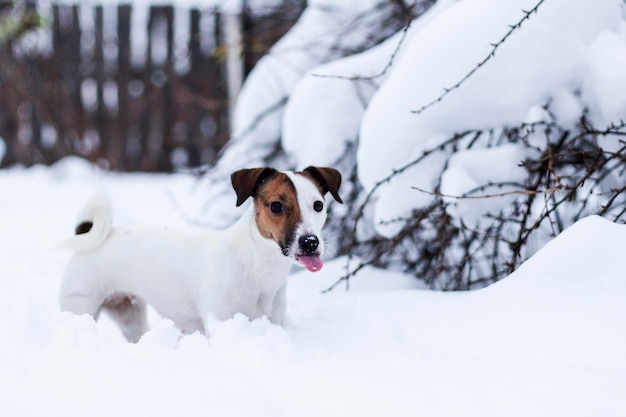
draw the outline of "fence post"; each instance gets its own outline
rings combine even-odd
[[[121,4],[117,6],[53,3],[48,6],[27,0],[27,7],[46,8],[44,15],[50,14],[51,53],[44,50],[19,53],[20,43],[0,45],[0,134],[8,146],[2,165],[15,164],[52,163],[65,155],[77,154],[96,161],[107,161],[111,170],[155,170],[168,171],[172,169],[172,154],[176,149],[185,148],[188,165],[195,166],[211,161],[228,139],[231,119],[246,69],[242,53],[245,26],[257,22],[245,20],[246,0],[242,0],[242,9],[229,14],[204,8],[183,11],[190,14],[189,25],[181,29],[190,33],[188,50],[190,65],[185,74],[177,73],[174,43],[174,12],[181,10],[172,6],[161,6]],[[147,31],[146,61],[141,63],[133,61],[132,27],[135,7],[146,7],[149,14],[148,26],[136,29]],[[11,11],[15,2],[0,1],[0,8]],[[117,57],[109,54],[115,49],[113,38],[117,38]],[[88,16],[81,13],[81,7],[89,7]],[[109,24],[117,19],[117,27]],[[87,17],[94,22],[83,22]]]
[[[144,89],[141,101],[142,103],[140,119],[140,140],[135,167],[141,170],[148,162],[149,154],[147,156],[151,134],[152,118],[152,107],[151,100],[153,88],[151,79],[153,72],[153,43],[152,30],[154,23],[154,8],[150,7],[147,31],[147,46],[145,62],[142,76]]]
[[[0,67],[0,107],[3,111],[0,111],[0,137],[4,140],[6,147],[4,157],[1,161],[2,166],[7,166],[20,161],[19,160],[16,147],[17,141],[18,125],[17,114],[13,113],[14,108],[15,94],[10,83],[4,80],[9,80],[12,74],[10,74],[13,63],[12,43],[9,39],[5,44],[0,44],[0,56],[1,62],[11,64]]]
[[[228,109],[229,131],[232,135],[232,123],[236,102],[243,82],[244,70],[244,62],[242,58],[242,33],[243,29],[242,22],[242,12],[240,9],[237,14],[231,13],[222,13],[223,19],[224,40],[226,48],[226,76],[228,99]]]
[[[53,60],[55,61],[56,77],[56,82],[54,86],[55,93],[58,97],[62,97],[66,96],[64,79],[64,75],[67,65],[65,61],[66,56],[65,52],[67,47],[65,44],[67,37],[63,35],[65,29],[62,23],[63,18],[62,13],[66,13],[67,9],[66,5],[53,4]],[[65,145],[67,136],[68,122],[66,115],[69,109],[56,106],[49,109],[56,129],[56,138],[58,153],[65,154],[67,149]],[[45,150],[42,144],[36,143],[35,145],[39,148],[45,159],[47,159]]]
[[[206,68],[203,67],[203,62],[201,50],[201,38],[200,23],[201,13],[197,8],[193,8],[190,12],[189,53],[190,57],[189,87],[192,89],[190,94],[195,94],[200,85],[200,81],[204,75]],[[199,166],[202,162],[200,151],[201,143],[201,131],[200,127],[202,118],[202,109],[197,105],[192,97],[190,100],[191,114],[188,120],[187,145],[188,162],[190,166]]]
[[[117,90],[118,96],[118,124],[119,128],[116,140],[117,143],[116,150],[117,157],[115,163],[119,169],[125,170],[128,169],[127,152],[129,139],[129,124],[130,102],[129,86],[131,69],[130,54],[130,26],[132,9],[130,5],[119,5],[117,10],[118,14],[118,29],[117,27],[118,47]]]
[[[107,115],[104,97],[105,70],[104,49],[104,29],[103,6],[99,5],[95,7],[95,16],[94,37],[95,41],[94,48],[94,76],[96,84],[96,104],[95,125],[99,138],[101,151],[100,156],[106,158],[109,154],[110,150],[109,133],[107,121]]]
[[[166,61],[164,70],[166,75],[166,79],[164,87],[163,98],[164,109],[163,116],[163,133],[160,160],[157,164],[157,168],[161,171],[171,171],[172,167],[171,158],[171,154],[175,148],[174,127],[175,115],[176,107],[174,101],[174,83],[176,75],[174,61],[174,6],[164,6],[163,11],[166,22],[166,39],[165,37],[167,52]]]
[[[66,84],[73,100],[72,112],[74,117],[77,131],[76,134],[82,140],[85,133],[85,125],[84,106],[82,98],[81,87],[83,78],[80,70],[81,60],[81,40],[82,32],[79,15],[80,10],[78,5],[74,4],[72,6],[72,23],[68,48],[68,69],[69,77],[66,78]],[[70,149],[75,147],[69,144]]]

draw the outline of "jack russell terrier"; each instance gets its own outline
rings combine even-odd
[[[95,196],[87,203],[81,212],[75,235],[61,245],[75,252],[66,269],[60,289],[60,304],[63,311],[90,315],[96,319],[103,310],[117,323],[128,342],[137,342],[148,329],[146,307],[148,303],[161,315],[172,320],[185,334],[197,331],[207,334],[207,318],[211,315],[222,321],[242,312],[251,319],[267,316],[272,323],[282,324],[285,315],[287,275],[292,264],[298,262],[312,272],[321,270],[324,244],[319,234],[327,216],[324,195],[329,192],[336,201],[342,202],[338,192],[341,182],[341,174],[333,168],[309,167],[300,172],[281,172],[271,168],[242,169],[232,174],[231,181],[237,197],[237,207],[253,196],[253,203],[237,222],[225,230],[191,234],[156,228],[129,229],[112,227],[112,211],[109,201],[101,196]]]

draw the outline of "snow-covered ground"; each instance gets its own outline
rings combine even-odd
[[[257,417],[358,416],[493,417],[510,416],[626,416],[626,283],[626,228],[593,216],[580,221],[543,248],[512,275],[481,291],[445,293],[422,290],[417,280],[401,274],[369,269],[352,278],[349,292],[341,285],[329,294],[321,294],[345,272],[346,259],[329,261],[318,274],[295,270],[289,281],[287,319],[284,327],[240,316],[210,325],[211,340],[198,334],[182,336],[169,321],[151,313],[152,330],[136,345],[126,343],[112,323],[59,312],[57,295],[61,276],[70,254],[53,248],[72,232],[79,208],[95,190],[104,189],[111,195],[117,224],[151,224],[186,229],[198,228],[191,218],[218,225],[233,216],[235,197],[225,181],[197,183],[187,175],[105,174],[78,160],[68,159],[50,168],[0,170],[0,408],[6,416],[252,416]],[[625,118],[626,100],[618,87],[624,84],[625,25],[620,0],[549,1],[443,0],[413,23],[400,47],[401,33],[377,47],[342,60],[330,55],[295,58],[302,65],[291,79],[285,75],[292,63],[271,54],[249,79],[241,97],[235,124],[250,132],[225,153],[215,180],[241,162],[264,159],[258,154],[280,139],[293,165],[332,164],[358,136],[358,175],[367,190],[393,170],[459,130],[494,128],[542,119],[546,102],[560,123],[573,125],[585,107],[599,126]],[[524,157],[513,146],[460,152],[448,161],[431,159],[391,181],[374,202],[372,220],[395,218],[422,203],[406,196],[413,184],[429,189],[440,176],[445,194],[461,194],[475,185],[461,181],[473,176],[482,181],[518,179],[513,167]],[[469,71],[531,6],[541,7],[467,84],[418,116],[414,112]],[[320,41],[306,22],[318,24],[332,8],[311,8],[274,51],[311,38]],[[366,89],[354,89],[349,79],[319,77],[379,73],[397,48],[395,65]],[[248,125],[271,104],[288,97],[287,105],[250,130]],[[222,214],[208,218],[195,215],[206,201]],[[490,207],[467,210],[459,204],[455,213],[482,215]],[[345,18],[373,0],[355,0]],[[267,94],[267,79],[284,82]],[[393,235],[395,231],[377,227],[378,234]],[[210,194],[223,196],[218,203]]]
[[[151,314],[152,330],[136,345],[125,343],[112,323],[59,312],[57,296],[60,278],[70,254],[53,247],[70,233],[81,203],[96,189],[105,189],[112,197],[117,223],[166,225],[178,228],[192,228],[182,214],[195,182],[186,176],[104,174],[77,160],[66,160],[52,168],[0,170],[0,409],[4,416],[175,416],[360,416],[530,416],[626,416],[626,364],[626,257],[626,228],[595,217],[582,220],[553,241],[509,277],[483,290],[460,293],[441,293],[419,289],[415,280],[398,274],[369,270],[353,279],[349,292],[342,285],[328,295],[320,293],[342,275],[345,260],[328,262],[319,274],[295,271],[289,282],[287,324],[280,328],[263,319],[250,322],[243,316],[211,324],[211,340],[197,334],[182,337],[169,321]]]

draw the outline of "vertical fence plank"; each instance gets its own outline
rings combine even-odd
[[[31,143],[42,143],[42,130],[41,111],[38,98],[39,94],[45,94],[45,90],[43,85],[41,73],[41,58],[37,56],[28,55],[24,61],[25,75],[26,79],[25,83],[28,87],[28,99],[30,103],[29,107],[30,111],[30,131]],[[26,3],[26,9],[28,13],[36,13],[36,4],[32,2]]]
[[[94,32],[94,45],[93,74],[96,85],[96,98],[95,121],[95,127],[99,137],[100,149],[99,157],[106,157],[110,151],[109,133],[107,128],[106,111],[104,96],[105,70],[104,47],[104,23],[103,6],[99,5],[94,8],[95,15]]]
[[[67,134],[67,127],[64,115],[65,110],[63,107],[53,104],[58,101],[62,101],[65,92],[62,81],[64,77],[65,64],[64,61],[65,55],[64,53],[65,49],[64,45],[65,37],[63,33],[63,22],[62,22],[64,10],[67,6],[56,4],[53,5],[53,22],[52,26],[53,30],[53,56],[55,76],[55,81],[52,85],[54,92],[54,97],[51,98],[52,102],[47,105],[47,109],[50,113],[51,118],[56,130],[56,143],[58,147],[65,149],[64,145]],[[46,156],[45,145],[42,139],[42,143],[34,142],[37,148],[48,162]]]
[[[19,123],[13,105],[16,99],[14,90],[9,80],[12,78],[12,67],[6,64],[14,62],[12,51],[12,42],[8,41],[0,45],[0,59],[3,64],[0,68],[0,108],[3,109],[0,113],[0,136],[5,141],[6,151],[2,161],[3,166],[7,166],[19,162],[19,157],[17,148],[18,142],[18,129]]]
[[[145,166],[144,161],[145,160],[150,136],[151,116],[151,94],[152,88],[151,84],[152,66],[152,43],[151,29],[153,22],[153,11],[150,7],[148,23],[146,51],[142,77],[143,93],[141,100],[140,129],[140,139],[138,148],[137,161],[140,170]]]
[[[216,93],[221,99],[223,103],[223,108],[221,112],[215,112],[212,114],[215,127],[216,142],[222,145],[226,143],[230,134],[231,121],[229,117],[228,88],[227,76],[228,76],[223,60],[219,60],[212,62],[212,72],[215,85]],[[214,33],[213,35],[216,40],[216,45],[223,46],[222,32],[223,34],[223,15],[218,10],[214,15]]]
[[[80,7],[75,4],[71,6],[72,8],[72,23],[68,41],[68,53],[69,57],[68,61],[69,69],[68,67],[69,77],[67,81],[67,86],[70,92],[72,99],[72,110],[74,118],[73,123],[75,127],[75,135],[79,138],[84,137],[85,131],[85,121],[84,106],[81,91],[81,87],[83,79],[81,71],[82,52],[81,47],[82,30],[80,24]]]
[[[42,81],[41,70],[41,66],[36,57],[28,57],[24,63],[26,71],[24,72],[27,79],[26,85],[28,86],[28,98],[30,102],[30,131],[31,141],[37,149],[43,148],[42,137],[42,122],[40,117],[42,110],[39,103],[37,92],[45,92]]]
[[[201,143],[201,130],[202,116],[203,112],[200,106],[196,104],[195,95],[201,88],[200,84],[203,71],[201,45],[201,33],[200,26],[201,14],[198,9],[191,9],[190,14],[189,48],[190,60],[190,70],[188,78],[189,87],[188,90],[189,93],[188,104],[190,108],[190,113],[188,121],[188,126],[186,150],[188,157],[189,166],[196,167],[202,164],[202,159],[200,151]]]
[[[154,47],[153,36],[153,30],[155,23],[155,7],[150,7],[147,32],[147,44],[146,59],[143,72],[143,79],[144,93],[142,98],[142,102],[140,120],[140,142],[138,158],[139,158],[139,169],[143,170],[148,168],[149,163],[149,146],[152,134],[152,101],[153,91],[152,80],[154,68],[153,63],[153,51]]]
[[[174,61],[174,10],[173,6],[163,6],[162,11],[165,22],[166,34],[165,32],[166,54],[166,60],[164,70],[166,76],[163,94],[163,130],[162,143],[160,155],[157,165],[158,169],[164,171],[169,171],[173,168],[170,157],[175,148],[174,128],[174,124],[176,108],[174,101],[175,68]]]
[[[118,130],[117,139],[118,143],[117,148],[116,165],[123,170],[127,169],[127,149],[129,149],[128,143],[130,139],[129,134],[130,101],[129,86],[131,71],[131,58],[130,35],[131,13],[132,10],[130,5],[120,5],[118,8],[117,30],[118,44],[118,58],[117,77],[118,99]]]
[[[53,3],[49,5],[27,1],[26,6],[36,12],[40,7],[50,8],[50,27],[51,51],[21,53],[19,41],[0,44],[0,135],[8,145],[2,166],[16,164],[51,163],[66,155],[80,155],[95,161],[107,161],[112,170],[172,171],[172,152],[184,149],[189,167],[209,163],[228,139],[227,75],[220,50],[208,51],[203,49],[207,43],[224,46],[219,36],[223,28],[222,15],[216,10],[189,9],[189,27],[174,28],[174,6],[119,5],[116,9],[95,5]],[[132,58],[137,46],[131,43],[133,30],[145,30],[147,37],[146,61],[140,64]],[[132,15],[137,7],[149,7],[147,27],[134,29]],[[186,47],[190,65],[177,73],[175,60],[182,47]],[[174,30],[189,31],[189,45],[175,45]],[[114,83],[117,87],[117,109],[112,108],[108,87]],[[13,11],[14,2],[0,1],[0,13]],[[113,36],[117,37],[117,57],[110,55],[110,42]],[[201,26],[208,19],[214,19],[213,34]],[[81,7],[92,7],[89,17],[81,13]],[[116,11],[117,19],[110,19],[108,13]],[[215,42],[207,42],[203,37],[214,36]],[[81,18],[94,18],[83,26]],[[259,24],[256,20],[247,22],[244,26]],[[117,27],[109,25],[116,20]]]

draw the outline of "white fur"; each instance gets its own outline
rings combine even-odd
[[[148,328],[146,321],[146,303],[152,305],[157,312],[173,321],[184,332],[207,332],[206,321],[210,314],[221,320],[230,318],[237,313],[243,313],[251,319],[266,316],[274,323],[281,324],[285,316],[287,274],[297,255],[297,239],[303,233],[319,236],[326,217],[326,207],[319,213],[311,209],[315,200],[325,201],[313,183],[299,175],[288,174],[296,186],[302,221],[297,231],[294,245],[285,257],[277,243],[262,236],[256,226],[254,205],[232,226],[225,230],[192,234],[156,228],[131,229],[111,228],[111,205],[101,196],[91,199],[82,211],[80,220],[94,221],[94,226],[88,234],[74,236],[63,244],[76,251],[65,272],[60,292],[61,309],[79,314],[89,314],[97,318],[101,311],[109,312],[129,341],[137,341]],[[321,242],[319,252],[324,251]]]
[[[77,224],[85,222],[92,222],[93,226],[89,233],[75,235],[65,240],[58,245],[59,248],[69,249],[78,252],[84,252],[93,250],[99,247],[107,238],[112,226],[112,208],[108,197],[102,193],[97,193],[92,196],[82,209],[77,218]]]
[[[311,182],[303,176],[291,173],[287,173],[298,191],[297,194],[302,220],[296,232],[296,236],[302,236],[311,234],[320,237],[319,250],[322,254],[324,250],[324,243],[319,233],[324,225],[326,218],[326,213],[327,209],[325,206],[321,214],[313,210],[313,203],[318,200],[325,201],[320,198],[320,193],[315,187],[311,187]],[[291,253],[297,253],[298,238],[295,238],[291,249]]]

